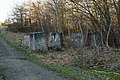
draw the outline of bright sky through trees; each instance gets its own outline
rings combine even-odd
[[[24,1],[28,1],[26,0],[2,0],[0,3],[0,23],[2,21],[3,22],[7,17],[15,3],[21,2]]]
[[[27,0],[1,0],[0,5],[0,22],[4,22],[5,18],[6,20],[8,16],[9,15],[11,10],[12,10],[12,7],[16,4],[20,2],[29,1]],[[42,1],[46,1],[44,0],[39,0]],[[34,1],[35,0],[33,0],[33,1]]]

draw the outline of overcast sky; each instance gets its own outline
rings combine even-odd
[[[13,8],[15,4],[22,2],[28,1],[30,0],[1,0],[0,3],[0,22],[4,22],[5,20],[6,18],[7,20],[8,14],[9,16],[11,9],[12,11],[12,6]],[[41,1],[48,1],[46,0],[38,0]],[[33,0],[31,1],[36,1],[34,0]]]
[[[0,3],[0,22],[5,20],[10,12],[15,3],[27,1],[29,0],[1,0]]]

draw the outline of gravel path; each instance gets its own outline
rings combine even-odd
[[[5,79],[3,80],[68,80],[64,78],[59,75],[57,75],[59,74],[51,71],[46,70],[46,69],[35,64],[30,62],[27,60],[25,60],[25,59],[21,52],[18,51],[13,48],[9,45],[2,39],[0,37],[0,65],[4,66],[6,68],[5,75]]]

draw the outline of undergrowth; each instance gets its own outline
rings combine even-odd
[[[108,70],[101,68],[95,67],[97,68],[91,68],[87,65],[85,65],[90,63],[88,61],[93,61],[91,60],[95,61],[98,60],[101,65],[102,64],[102,60],[104,56],[100,54],[100,57],[99,54],[91,54],[93,53],[89,51],[91,50],[87,51],[84,49],[80,51],[80,49],[76,50],[72,49],[63,51],[64,52],[50,52],[46,54],[40,53],[33,51],[31,49],[24,47],[20,42],[18,37],[18,39],[14,39],[14,40],[9,36],[5,33],[1,33],[0,36],[3,38],[11,45],[15,48],[23,52],[28,60],[32,61],[33,62],[41,65],[45,67],[50,70],[60,73],[60,74],[65,76],[66,77],[70,78],[72,80],[107,80],[105,79],[114,80],[119,80],[120,78],[120,74],[116,73],[116,69],[115,71],[112,71],[108,69]],[[92,66],[99,65],[97,64],[93,62],[92,62]],[[80,65],[85,67],[85,66],[89,68],[79,68]],[[109,58],[108,56],[107,59],[104,60],[109,60],[110,55],[109,53]],[[89,53],[87,52],[90,52],[91,57],[90,55],[88,58]],[[87,54],[85,54],[81,52],[85,52]],[[109,51],[106,51],[106,55],[108,52]],[[116,56],[112,56],[113,58]],[[93,52],[95,53],[94,49]],[[81,55],[84,54],[84,56]],[[98,52],[100,52],[99,50]],[[103,52],[102,53],[103,55]],[[91,64],[90,65],[91,67]],[[76,66],[78,67],[75,67]]]

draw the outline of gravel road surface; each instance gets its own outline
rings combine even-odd
[[[57,73],[50,71],[48,71],[48,70],[33,63],[27,60],[26,61],[24,55],[20,52],[13,48],[9,45],[2,39],[0,37],[0,65],[4,67],[5,67],[6,71],[5,69],[5,76],[3,77],[4,79],[2,80],[68,80],[62,77]]]

